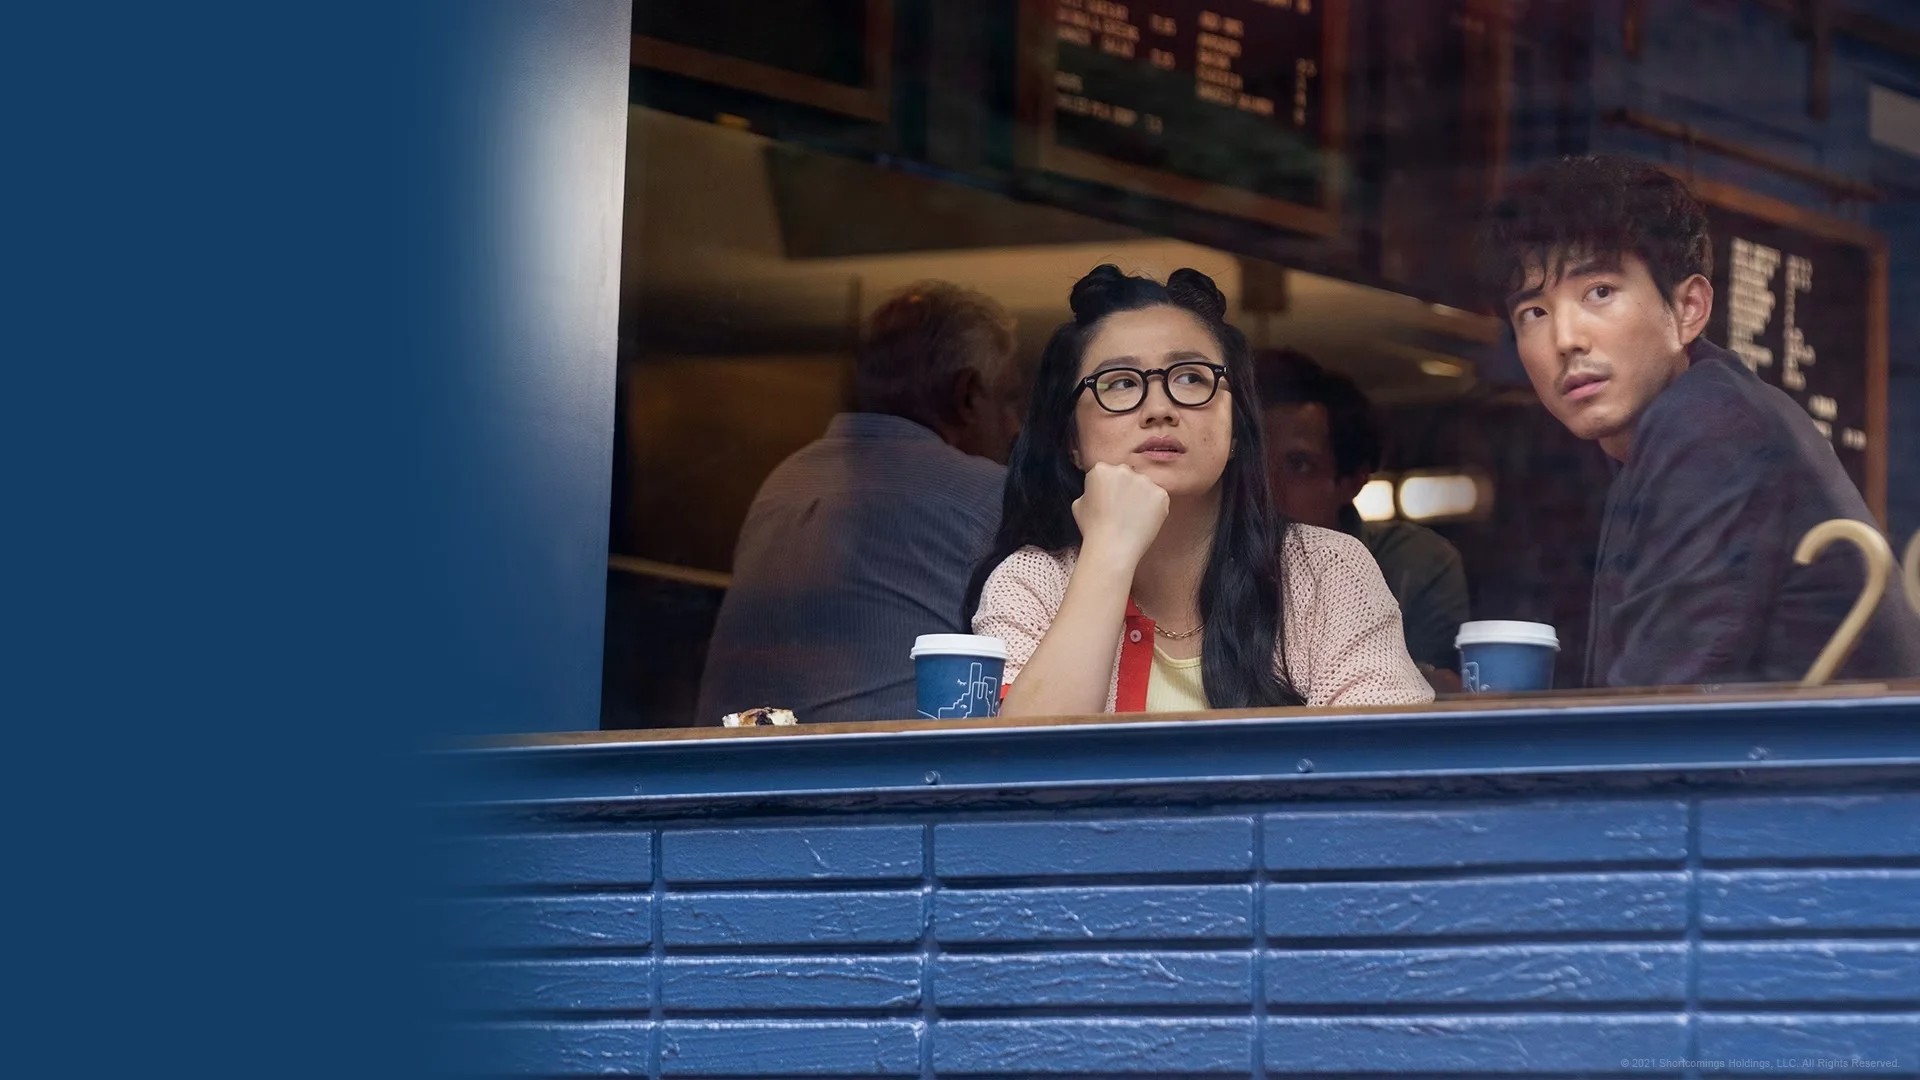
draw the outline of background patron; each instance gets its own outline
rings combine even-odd
[[[998,521],[1005,459],[1020,429],[1027,379],[1015,359],[1014,324],[1006,310],[988,297],[946,282],[922,282],[890,298],[871,316],[855,363],[852,411],[834,416],[824,436],[786,459],[765,481],[750,507],[736,546],[733,583],[718,613],[698,700],[702,723],[717,724],[723,714],[768,704],[793,710],[801,722],[903,719],[915,716],[914,669],[907,653],[917,635],[966,631],[960,615],[969,575],[986,550]]]
[[[1261,354],[1256,366],[1268,454],[1268,475],[1278,510],[1293,521],[1343,532],[1361,540],[1373,556],[1400,607],[1408,653],[1443,689],[1457,689],[1455,635],[1469,616],[1468,586],[1461,555],[1451,543],[1428,528],[1406,521],[1364,522],[1353,501],[1382,463],[1382,428],[1371,402],[1350,378],[1327,370],[1305,354],[1284,350]]]

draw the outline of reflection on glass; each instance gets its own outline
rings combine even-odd
[[[1139,398],[1260,395],[1272,497],[1289,520],[1345,534],[1372,555],[1402,611],[1408,648],[1438,686],[1459,669],[1456,628],[1467,620],[1540,623],[1557,633],[1556,688],[1799,681],[1808,665],[1757,642],[1790,639],[1810,656],[1840,623],[1834,603],[1799,604],[1787,554],[1811,521],[1771,526],[1815,493],[1899,540],[1920,529],[1920,459],[1899,453],[1894,421],[1920,414],[1920,383],[1888,377],[1912,335],[1887,303],[1920,285],[1913,261],[1891,256],[1920,234],[1920,167],[1908,117],[1920,66],[1863,21],[1840,18],[1823,45],[1779,5],[1641,4],[1631,36],[1598,32],[1593,6],[1472,0],[1120,4],[1057,0],[978,5],[869,0],[806,0],[804,18],[747,18],[752,0],[728,0],[722,17],[677,0],[637,12],[622,280],[622,347],[607,653],[609,723],[694,723],[693,699],[724,590],[697,584],[738,571],[742,550],[770,564],[798,564],[801,544],[744,528],[767,477],[846,413],[861,328],[886,298],[917,279],[954,281],[1004,307],[1017,322],[1013,352],[1030,373],[1068,309],[1067,288],[1099,263],[1156,278],[1193,266],[1215,281],[1250,353],[1310,356],[1328,375],[1316,391],[1275,395],[1142,357],[1084,392],[1118,421],[1145,422]],[[1696,409],[1652,434],[1637,465],[1623,434],[1672,381],[1638,378],[1665,331],[1658,310],[1627,335],[1571,320],[1626,288],[1609,277],[1603,295],[1535,298],[1545,322],[1484,295],[1474,246],[1488,204],[1564,153],[1624,156],[1686,182],[1702,212],[1683,258],[1626,250],[1640,265],[1684,265],[1710,303],[1685,325],[1788,404],[1773,414],[1794,433],[1732,463]],[[1641,570],[1681,564],[1624,535],[1622,500],[1659,496],[1696,540],[1664,615],[1634,611]],[[1679,48],[1688,41],[1742,41],[1740,56],[1777,55],[1867,94],[1752,95],[1732,56]],[[1713,630],[1746,658],[1729,664],[1679,631],[1656,665],[1610,662],[1644,635],[1621,620]],[[1874,623],[1839,676],[1920,677],[1905,668],[1895,612]],[[1824,591],[1849,602],[1861,574],[1839,546],[1816,560]],[[1559,237],[1611,200],[1549,201],[1538,216]],[[1809,142],[1792,160],[1728,132],[1801,131]],[[1005,414],[1012,389],[954,390],[971,416]],[[966,453],[1004,459],[1011,421],[993,424]],[[782,648],[802,657],[852,632],[822,626]]]

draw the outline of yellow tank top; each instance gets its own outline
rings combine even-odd
[[[1146,712],[1191,712],[1207,710],[1208,706],[1202,679],[1202,658],[1177,659],[1167,656],[1156,644],[1146,693]]]

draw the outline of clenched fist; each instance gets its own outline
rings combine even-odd
[[[1101,556],[1133,567],[1153,543],[1169,512],[1169,495],[1151,479],[1127,466],[1096,462],[1085,476],[1083,494],[1072,503],[1072,510],[1082,535],[1082,553],[1096,552]]]

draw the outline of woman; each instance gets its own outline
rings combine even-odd
[[[1003,715],[1048,715],[1291,705],[1363,705],[1430,701],[1433,693],[1406,653],[1398,609],[1373,559],[1357,540],[1334,531],[1288,524],[1285,544],[1273,544],[1276,522],[1264,474],[1259,415],[1246,339],[1224,321],[1225,299],[1209,277],[1190,269],[1176,270],[1165,286],[1103,264],[1074,285],[1071,320],[1056,330],[1043,355],[1027,421],[1010,463],[999,533],[969,596],[974,632],[1003,639],[1008,651]]]

